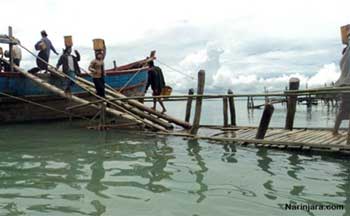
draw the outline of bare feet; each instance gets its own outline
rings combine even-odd
[[[163,109],[162,112],[163,113],[167,112],[167,110],[165,109]]]
[[[155,107],[151,107],[152,110],[156,110],[156,108]]]
[[[339,135],[338,131],[334,131],[332,132],[333,136],[335,136]]]

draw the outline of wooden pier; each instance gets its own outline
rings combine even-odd
[[[347,130],[343,129],[335,136],[329,129],[323,128],[296,128],[291,131],[281,128],[271,128],[267,130],[264,139],[258,139],[256,138],[259,128],[255,127],[231,127],[207,126],[200,126],[197,136],[190,137],[186,131],[171,132],[167,133],[159,132],[159,134],[162,134],[185,137],[191,139],[199,139],[211,141],[217,144],[233,144],[245,146],[247,145],[251,146],[269,148],[290,150],[311,151],[336,152],[350,154],[350,145],[347,144],[348,137]]]

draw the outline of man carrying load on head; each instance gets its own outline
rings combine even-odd
[[[57,70],[62,65],[63,72],[69,77],[66,81],[65,88],[65,93],[69,95],[71,94],[71,88],[74,84],[73,80],[75,79],[75,76],[80,74],[80,68],[78,63],[80,60],[80,55],[78,51],[74,49],[74,51],[76,55],[75,56],[71,54],[72,50],[72,48],[70,47],[66,47],[66,49],[64,49],[63,53],[60,57],[56,66]]]
[[[96,94],[101,97],[105,97],[105,82],[104,77],[105,73],[104,68],[104,60],[105,55],[103,50],[97,50],[99,51],[95,51],[95,59],[91,61],[91,62],[88,69],[91,73],[95,87],[96,91]]]

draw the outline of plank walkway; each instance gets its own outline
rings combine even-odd
[[[206,127],[201,127],[198,134],[195,138],[200,139],[215,141],[225,144],[226,143],[233,143],[241,145],[247,145],[252,144],[258,147],[264,147],[284,149],[291,148],[289,149],[311,150],[350,153],[350,145],[347,145],[347,130],[340,130],[338,135],[333,135],[331,129],[293,129],[292,131],[279,128],[269,128],[264,139],[256,139],[257,127],[240,127],[226,128],[214,127],[210,128]],[[169,133],[169,135],[182,136],[191,136],[184,131]]]

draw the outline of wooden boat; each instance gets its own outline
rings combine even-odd
[[[27,78],[20,73],[14,72],[8,72],[0,71],[0,92],[19,97],[61,110],[75,104],[67,100],[54,94],[46,89],[42,88],[31,80]],[[106,70],[105,80],[106,84],[128,96],[144,96],[145,89],[148,77],[148,72],[146,68],[141,68],[144,59],[130,64]],[[35,106],[31,104],[13,99],[5,96],[0,96],[0,123],[33,121],[46,120],[51,120],[63,118],[67,118],[67,115],[62,114]],[[46,74],[37,74],[37,76],[62,89],[64,85],[64,80],[48,73]],[[89,99],[90,95],[76,85],[71,88],[72,94],[77,95],[80,97]],[[77,115],[90,116],[95,114],[97,110],[89,109],[85,109],[82,111],[77,111],[73,113]],[[93,79],[87,74],[80,75],[85,79],[90,81]]]

